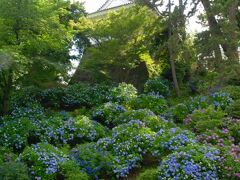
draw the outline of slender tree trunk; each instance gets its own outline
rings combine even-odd
[[[180,92],[176,73],[176,68],[174,58],[174,54],[172,50],[172,48],[173,47],[169,46],[169,53],[170,61],[172,76],[174,84],[174,86],[177,96],[180,96]]]
[[[177,96],[181,95],[180,94],[178,82],[176,72],[175,61],[175,57],[172,44],[172,27],[171,8],[172,4],[171,6],[171,0],[169,0],[168,5],[169,13],[168,11],[169,15],[168,32],[168,37],[169,35],[168,40],[169,38],[168,46],[170,61],[171,68],[173,81],[174,82],[174,86]]]
[[[187,35],[186,30],[186,26],[185,24],[186,20],[185,22],[184,7],[183,0],[179,0],[179,12],[180,18],[179,16],[180,28],[180,32],[182,37],[182,41],[185,41],[186,39],[186,33]]]

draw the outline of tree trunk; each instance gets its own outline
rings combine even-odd
[[[168,5],[169,13],[168,11],[169,15],[168,32],[168,40],[169,38],[168,46],[170,61],[171,68],[173,81],[174,82],[174,86],[176,93],[177,96],[181,95],[180,94],[179,87],[177,79],[175,63],[175,57],[172,44],[172,25],[171,8],[171,0],[169,0]]]
[[[186,31],[186,27],[185,22],[186,22],[185,20],[184,9],[183,0],[179,0],[179,10],[180,18],[179,16],[180,32],[182,37],[182,41],[185,41],[186,39],[186,33],[187,35]]]
[[[180,92],[177,78],[176,71],[175,63],[174,58],[173,51],[171,49],[171,45],[169,48],[169,53],[170,61],[172,76],[174,84],[174,86],[177,96],[180,96]]]

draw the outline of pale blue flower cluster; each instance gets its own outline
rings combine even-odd
[[[215,107],[216,108],[220,108],[224,110],[225,109],[233,102],[233,100],[228,93],[218,92],[216,92],[210,95],[210,97],[211,101]]]
[[[70,157],[65,154],[57,148],[48,144],[39,143],[32,146],[30,150],[26,153],[24,152],[23,156],[23,160],[24,160],[28,162],[34,162],[32,165],[32,173],[35,174],[34,170],[38,170],[38,168],[43,168],[40,170],[44,170],[45,168],[45,174],[47,175],[51,175],[56,173],[59,172],[60,164],[64,163],[70,160]]]
[[[197,146],[190,150],[186,149],[182,151],[176,152],[167,156],[161,163],[159,167],[159,179],[194,179],[203,179],[214,180],[219,179],[217,175],[218,171],[218,164],[221,160],[219,156],[219,151],[213,148],[205,146]]]
[[[166,152],[170,152],[175,151],[183,147],[189,145],[187,144],[192,144],[196,143],[196,139],[194,134],[189,131],[180,129],[181,128],[171,128],[167,130],[163,129],[162,129],[154,135],[155,139],[153,143],[153,155],[160,155],[160,156]]]

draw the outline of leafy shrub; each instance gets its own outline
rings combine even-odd
[[[94,141],[107,135],[106,128],[104,127],[100,124],[95,121],[90,120],[88,117],[84,116],[78,116],[75,120],[76,127],[77,129],[76,133],[77,137],[85,137],[87,141],[88,140]]]
[[[188,109],[190,113],[194,111],[195,110],[200,109],[204,109],[208,107],[209,105],[209,104],[208,100],[206,96],[197,96],[193,98],[191,97],[189,101],[188,99],[185,103],[188,108]]]
[[[26,164],[19,162],[6,162],[2,164],[0,164],[0,179],[7,180],[30,180],[30,178],[28,174],[28,169],[26,165]]]
[[[166,111],[167,107],[167,103],[163,96],[160,96],[156,94],[141,94],[141,95],[129,102],[129,106],[133,109],[148,109],[152,111],[156,114],[158,115]]]
[[[41,90],[39,88],[32,86],[30,87],[23,88],[21,89],[16,91],[15,90],[11,96],[10,105],[11,105],[11,109],[13,109],[17,107],[24,107],[28,104],[30,103],[37,102],[41,96]]]
[[[191,97],[189,101],[188,99],[185,103],[188,108],[189,111],[192,112],[195,110],[200,109],[204,109],[209,108],[207,107],[211,105],[213,106],[217,109],[220,108],[223,110],[225,110],[227,106],[229,106],[232,102],[232,98],[228,95],[230,94],[224,93],[216,92],[208,96],[197,96],[193,98]]]
[[[175,122],[182,123],[185,118],[186,118],[189,113],[189,111],[186,105],[182,103],[180,104],[178,104],[172,108],[170,110],[171,113]]]
[[[64,119],[60,116],[56,116],[56,115],[52,117],[51,117],[42,123],[41,128],[42,126],[42,135],[41,137],[42,141],[45,141],[56,144],[67,144],[65,143],[75,144],[79,142],[90,141],[94,141],[100,138],[105,136],[106,132],[106,129],[100,124],[96,122],[89,119],[88,117],[84,116],[77,116],[76,118],[72,118],[70,117],[64,121]]]
[[[48,89],[41,92],[41,98],[38,100],[46,107],[60,108],[62,103],[62,96],[63,98],[65,94],[64,89],[65,88],[59,87],[55,87],[57,88]]]
[[[83,106],[87,107],[91,107],[107,102],[107,96],[110,92],[110,87],[106,85],[97,84],[93,86],[86,84],[76,84],[66,87],[58,87],[44,90],[40,90],[36,88],[32,87],[23,89],[15,92],[11,100],[12,108],[17,107],[25,107],[25,103],[26,104],[33,102],[38,102],[45,107],[58,108],[64,108],[73,109],[78,108]]]
[[[155,139],[154,139],[152,151],[153,155],[157,156],[161,156],[177,150],[182,147],[186,146],[189,144],[193,144],[196,142],[194,134],[187,130],[183,130],[179,128],[171,128],[166,130],[162,129],[158,132],[155,135]]]
[[[234,137],[235,143],[238,144],[240,143],[240,122],[238,119],[238,124],[231,124],[233,125],[229,127],[230,134]]]
[[[239,158],[240,146],[238,145],[233,145],[229,148],[224,148],[224,150],[221,155],[222,156],[222,160],[220,166],[221,164],[221,179],[239,179],[240,177],[240,170],[239,172],[240,162]]]
[[[121,124],[130,122],[132,120],[139,120],[145,123],[146,126],[150,128],[154,131],[157,131],[161,129],[161,128],[165,128],[167,127],[167,123],[163,121],[164,120],[154,114],[153,112],[147,109],[140,109],[138,110],[130,110],[123,113],[118,116],[116,122],[118,125]]]
[[[193,129],[197,132],[204,132],[209,129],[211,130],[212,129],[219,127],[221,127],[223,123],[222,121],[223,117],[224,119],[225,113],[219,109],[217,110],[213,109],[215,108],[211,106],[206,109],[199,110],[195,110],[187,119],[185,119],[184,123],[188,125],[189,127]]]
[[[106,96],[110,93],[109,90],[109,86],[103,85],[98,85],[92,86],[85,84],[74,84],[76,85],[69,86],[69,87],[65,89],[65,94],[63,98],[62,96],[62,102],[64,107],[69,108],[74,108],[83,106],[88,107],[93,107],[93,106],[101,104],[107,101]]]
[[[106,102],[108,102],[108,97],[107,97],[111,92],[111,86],[103,84],[97,84],[93,86],[91,86],[91,93],[90,97],[92,102],[93,102],[92,104],[93,106],[97,106]]]
[[[221,91],[222,92],[224,92],[230,95],[230,97],[234,100],[236,100],[240,99],[240,86],[226,86],[228,87],[224,87]]]
[[[63,105],[67,108],[76,108],[82,106],[91,107],[91,97],[89,96],[90,92],[90,91],[89,87],[84,85],[85,84],[74,84],[76,85],[69,86],[69,87],[65,89],[65,95],[66,96],[62,97]]]
[[[139,175],[137,178],[137,180],[151,180],[158,179],[158,170],[157,168],[153,168],[151,169],[147,169],[141,173]]]
[[[16,106],[13,110],[11,114],[12,117],[15,118],[20,118],[24,117],[30,119],[32,121],[38,121],[44,118],[45,117],[44,112],[44,108],[37,102],[31,102],[27,103],[23,106]]]
[[[198,145],[189,145],[180,150],[173,153],[164,158],[160,165],[159,170],[159,179],[171,179],[175,178],[182,179],[200,179],[205,178],[214,179],[218,179],[219,161],[220,163],[221,159],[219,155],[221,153],[215,148],[206,146]]]
[[[199,93],[205,94],[209,93],[212,89],[214,89],[218,88],[220,76],[220,74],[216,72],[209,72],[211,71],[206,72],[205,70],[201,72],[201,76],[200,74],[194,77],[192,82],[194,87],[195,91]]]
[[[60,115],[54,114],[56,115],[51,116],[40,122],[40,128],[38,132],[39,132],[40,138],[43,142],[47,142],[55,144],[65,144],[74,139],[74,135],[73,135],[76,130],[76,129],[73,124],[73,119],[68,119],[64,121],[64,117]]]
[[[61,166],[65,163],[69,163],[69,161],[71,161],[69,156],[65,150],[58,149],[58,148],[46,143],[39,143],[41,144],[32,145],[31,147],[27,147],[21,155],[21,160],[25,162],[28,166],[30,168],[31,174],[35,177],[40,177],[43,179],[56,179],[57,175],[59,174],[61,170]]]
[[[112,165],[113,173],[118,177],[126,177],[133,168],[139,167],[140,163],[142,159],[142,155],[146,153],[150,148],[153,141],[153,134],[155,133],[150,130],[152,129],[147,128],[144,123],[138,120],[133,120],[128,123],[120,125],[112,129],[112,136],[107,138],[101,139],[97,142],[98,147],[100,147],[106,150],[111,152],[113,156]]]
[[[109,96],[106,97],[111,101],[121,103],[128,101],[129,101],[137,96],[137,90],[133,85],[124,83],[122,83],[117,86],[119,87],[116,87],[112,88]]]
[[[228,114],[232,117],[236,118],[240,118],[240,99],[235,101],[229,106],[228,107],[226,110]]]
[[[5,147],[1,147],[0,145],[0,165],[4,163],[5,162],[14,162],[18,157],[18,155],[14,153],[13,152],[11,148]]]
[[[113,126],[117,124],[116,123],[115,121],[120,114],[126,111],[125,107],[122,106],[117,103],[107,102],[109,103],[106,103],[97,108],[93,111],[92,116],[93,119],[98,121],[108,126],[109,127],[115,127]]]
[[[28,143],[28,139],[30,136],[31,132],[33,132],[35,128],[34,129],[34,124],[28,119],[23,117],[21,118],[14,118],[16,119],[5,117],[7,118],[4,118],[2,124],[1,122],[0,131],[0,145],[3,146],[7,147],[11,147],[18,151],[23,149]]]
[[[233,101],[229,94],[225,93],[216,92],[216,93],[211,94],[210,99],[210,103],[214,105],[215,108],[222,108],[220,109],[225,110]]]
[[[85,144],[79,145],[77,147],[72,150],[73,157],[74,157],[77,163],[81,168],[81,169],[89,175],[94,178],[98,178],[101,174],[109,174],[111,171],[111,158],[112,158],[110,153],[101,149],[102,148],[97,147],[95,143],[89,143]]]
[[[147,93],[154,93],[164,96],[168,96],[170,95],[170,91],[168,86],[167,86],[165,81],[160,78],[153,78],[155,79],[150,79],[145,83],[144,88],[144,92]]]
[[[41,132],[42,127],[42,123],[43,121],[46,117],[44,113],[44,108],[37,102],[30,102],[26,104],[24,105],[26,106],[15,107],[12,112],[11,114],[11,118],[14,119],[13,122],[18,119],[25,119],[25,123],[30,125],[28,125],[25,130],[23,126],[22,129],[23,127],[23,132],[28,132],[26,131],[31,129],[31,136],[29,136],[30,143],[37,141],[39,141],[39,137]],[[19,126],[20,128],[21,126],[21,125]],[[18,126],[14,126],[17,127],[19,127]]]
[[[234,138],[235,144],[239,144],[240,142],[240,119],[228,118],[230,117],[223,119],[223,126],[225,127],[225,131],[228,133]]]
[[[60,168],[61,174],[64,178],[64,179],[69,180],[86,180],[90,179],[86,173],[82,171],[82,169],[73,161],[68,161],[64,163],[62,163]]]
[[[151,142],[153,138],[152,136],[154,133],[150,128],[146,127],[144,123],[138,120],[133,120],[128,123],[120,125],[114,128],[113,128],[112,132],[113,140],[113,148],[117,150],[116,152],[123,155],[126,153],[136,152],[143,153],[147,151],[152,143]],[[121,149],[121,148],[125,150],[121,150]]]
[[[198,135],[197,136],[197,140],[202,143],[209,145],[219,146],[218,147],[220,148],[225,146],[229,146],[233,143],[234,139],[233,138],[229,132],[229,130],[225,128],[221,129],[208,130],[205,132]]]

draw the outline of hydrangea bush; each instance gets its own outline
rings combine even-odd
[[[21,155],[21,160],[27,164],[30,169],[30,170],[32,177],[42,179],[56,179],[58,173],[61,173],[61,165],[69,161],[71,161],[69,155],[64,151],[60,149],[49,144],[41,143],[40,144],[36,144],[31,146],[32,147],[27,147]]]
[[[12,113],[11,111],[11,116],[14,118],[20,118],[24,117],[30,119],[32,122],[42,120],[44,117],[45,119],[44,109],[41,105],[40,103],[36,102],[31,102],[27,103],[23,106],[18,106],[14,107]]]
[[[43,90],[42,91],[37,88],[33,87],[23,89],[15,92],[13,97],[11,101],[12,107],[20,107],[24,106],[30,102],[37,102],[41,103],[45,107],[49,107],[57,109],[58,108],[72,109],[77,108],[82,106],[91,107],[98,105],[102,103],[107,102],[107,97],[110,92],[110,87],[106,85],[98,84],[94,85],[84,84],[76,84],[65,87],[59,87]]]
[[[126,111],[126,108],[123,106],[117,103],[108,102],[96,108],[92,113],[92,117],[93,119],[98,121],[102,123],[103,124],[107,125],[109,127],[114,127],[118,122],[118,116],[122,113]]]
[[[182,149],[180,149],[164,158],[159,167],[159,179],[218,179],[218,173],[220,169],[219,162],[220,164],[221,159],[219,150],[215,148],[207,146],[199,145],[189,145]]]
[[[98,147],[96,143],[85,143],[87,144],[82,144],[77,146],[77,147],[72,150],[72,154],[74,158],[77,163],[81,168],[81,169],[93,178],[99,178],[100,175],[105,175],[113,173],[112,172],[111,166],[112,168],[112,154],[111,156],[110,152],[106,151],[99,147]]]
[[[216,92],[212,94],[211,93],[210,99],[210,103],[213,104],[216,109],[221,108],[223,110],[225,110],[233,101],[229,94],[227,93]]]
[[[147,109],[139,109],[137,110],[130,110],[120,114],[117,118],[117,119],[116,123],[120,125],[121,124],[130,122],[132,120],[139,120],[145,123],[145,125],[154,131],[157,131],[163,128],[166,128],[169,124],[164,121],[161,117],[156,115],[151,111]]]
[[[155,134],[154,137],[155,137],[154,140],[152,150],[153,155],[156,156],[160,156],[160,157],[169,153],[177,150],[183,147],[189,145],[187,144],[192,144],[196,143],[196,139],[194,134],[191,132],[187,130],[183,130],[180,128],[172,128],[168,129],[162,129]]]
[[[237,100],[240,99],[240,86],[227,86],[223,88],[220,92],[229,94],[230,96],[233,100]]]
[[[228,146],[223,148],[222,151],[222,155],[221,153],[222,158],[221,165],[221,171],[220,176],[221,174],[221,179],[239,179],[240,177],[240,168],[239,170],[240,164],[240,146],[238,145],[234,145],[234,144],[229,147]]]
[[[173,120],[174,118],[174,122],[181,123],[182,123],[185,118],[186,118],[189,113],[188,107],[185,104],[181,103],[179,104],[178,104],[170,109],[170,115],[171,113]]]
[[[37,102],[40,100],[41,96],[41,90],[39,88],[35,87],[27,87],[13,92],[11,97],[10,102],[11,109],[13,109],[17,107],[23,107],[30,103]]]
[[[119,84],[117,87],[112,88],[109,95],[107,97],[109,101],[117,102],[119,103],[123,103],[131,100],[132,99],[136,98],[137,94],[137,90],[133,85],[124,83]]]
[[[6,162],[2,164],[0,162],[0,179],[7,180],[7,179],[11,180],[15,179],[24,180],[30,180],[29,173],[28,175],[28,170],[27,165],[21,162],[17,162],[11,161],[10,162]]]
[[[208,130],[205,132],[198,135],[197,136],[197,140],[202,143],[209,145],[212,145],[221,147],[228,146],[234,143],[234,139],[230,134],[228,129],[226,128],[222,128],[224,129],[220,129]]]
[[[22,150],[27,144],[28,146],[28,140],[33,131],[35,130],[34,125],[29,119],[23,117],[21,118],[15,118],[15,119],[5,117],[7,118],[2,119],[2,122],[0,126],[0,146],[8,147],[18,151]]]
[[[223,121],[223,125],[226,129],[228,132],[234,139],[235,144],[239,144],[240,142],[240,119],[237,119],[229,117],[228,118],[224,118]]]
[[[65,94],[63,98],[62,96],[62,102],[64,106],[65,107],[70,109],[82,106],[89,107],[94,107],[92,106],[98,105],[107,101],[107,99],[106,97],[109,93],[109,87],[104,85],[96,85],[92,87],[92,86],[85,84],[74,84],[76,85],[69,86],[69,87],[65,89]]]
[[[203,132],[209,129],[213,129],[219,127],[221,127],[223,123],[223,119],[225,115],[225,113],[221,110],[220,109],[216,110],[211,106],[210,105],[207,109],[195,110],[189,117],[184,120],[184,124],[188,126],[192,129],[197,132]]]
[[[220,179],[235,179],[240,178],[236,176],[238,176],[240,164],[240,146],[234,144],[234,139],[229,132],[230,131],[226,128],[222,128],[224,129],[219,130],[221,129],[210,130],[197,136],[197,140],[202,143],[213,146],[217,147],[220,151],[222,159],[220,163],[221,168],[221,172],[219,173]]]
[[[106,128],[104,127],[100,124],[95,121],[90,120],[88,117],[84,116],[78,116],[74,118],[69,117],[68,119],[64,121],[61,116],[54,116],[50,118],[43,122],[42,126],[41,139],[42,141],[57,144],[75,144],[79,142],[91,141],[95,141],[100,138],[105,136],[107,132]]]
[[[145,83],[144,88],[144,92],[148,94],[149,93],[155,93],[160,95],[165,96],[165,97],[170,95],[170,91],[168,86],[166,85],[167,83],[163,79],[159,78],[153,78],[155,79],[150,79]]]
[[[138,109],[148,109],[155,113],[155,114],[159,115],[163,113],[167,110],[168,106],[166,99],[162,96],[158,94],[152,93],[150,94],[142,94],[140,95],[136,98],[129,102],[129,106],[133,109],[137,110]]]
[[[237,100],[235,101],[230,105],[226,108],[226,112],[232,117],[236,118],[240,118],[240,100]]]
[[[39,100],[41,103],[45,105],[45,107],[49,107],[60,108],[62,104],[62,96],[63,98],[65,94],[64,89],[65,88],[59,87],[55,88],[53,88],[42,91],[40,95],[41,95],[40,99]]]
[[[208,99],[207,96],[195,96],[197,97],[192,97],[188,100],[185,103],[188,108],[188,109],[190,113],[194,111],[195,110],[200,109],[204,109],[208,107],[209,105]]]
[[[98,146],[102,148],[107,151],[111,152],[113,156],[112,165],[113,173],[118,177],[127,177],[131,170],[135,168],[140,166],[140,162],[142,161],[143,155],[149,151],[151,146],[153,142],[153,137],[154,133],[151,129],[146,127],[144,123],[138,120],[133,120],[128,123],[120,125],[112,129],[112,136],[107,138],[101,139],[97,142]]]
[[[168,96],[168,87],[161,81],[151,79],[145,85],[145,93],[139,95],[133,85],[123,83],[116,87],[101,85],[77,84],[44,90],[33,88],[22,89],[15,92],[11,102],[11,111],[8,116],[0,117],[0,178],[11,179],[64,179],[75,180],[80,179],[84,180],[93,179],[212,179],[240,179],[240,149],[239,145],[240,139],[240,122],[238,116],[238,93],[235,87],[230,94],[221,91],[205,96],[197,96],[179,104],[172,106],[164,96]],[[234,103],[231,98],[235,99]]]

